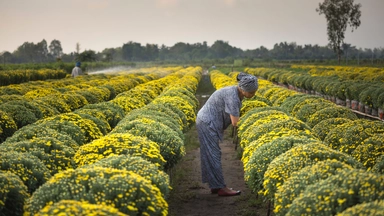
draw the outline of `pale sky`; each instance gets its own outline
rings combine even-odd
[[[49,45],[53,39],[60,40],[64,53],[74,52],[76,48],[76,43],[80,43],[81,50],[90,49],[99,52],[106,48],[117,48],[130,41],[141,43],[144,47],[147,43],[170,46],[178,42],[191,43],[201,43],[206,41],[210,47],[216,40],[222,40],[227,42],[231,45],[242,49],[254,49],[264,46],[271,49],[275,43],[286,42],[295,42],[299,45],[310,44],[324,46],[328,44],[325,15],[319,15],[315,10],[323,0],[0,0],[0,52],[8,51],[12,52],[25,42],[37,43],[45,39]],[[347,28],[345,42],[350,43],[358,48],[384,48],[384,0],[355,0],[355,3],[362,3],[362,14],[360,27],[352,33]]]

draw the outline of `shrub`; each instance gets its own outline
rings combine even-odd
[[[307,122],[307,124],[311,127],[313,127],[320,122],[326,119],[335,118],[346,118],[351,120],[355,120],[358,119],[358,118],[355,113],[353,113],[350,109],[342,107],[337,106],[333,106],[331,107],[325,108],[317,111],[312,115],[311,116]]]
[[[152,101],[152,103],[159,104],[163,104],[173,106],[180,110],[185,114],[187,122],[188,122],[188,127],[195,122],[196,118],[196,107],[193,107],[192,105],[185,103],[185,102],[182,98],[177,96],[173,97],[169,96],[160,96],[162,97],[157,97],[156,99]]]
[[[12,143],[7,143],[0,146],[0,150],[5,151],[14,151],[22,153],[28,153],[35,156],[41,160],[50,171],[50,174],[53,175],[56,173],[69,168],[75,168],[75,164],[72,159],[76,151],[65,145],[57,139],[49,137],[40,137],[38,138],[34,138],[29,140]]]
[[[51,176],[49,171],[47,167],[36,157],[30,154],[26,153],[21,153],[13,151],[6,152],[0,151],[0,170],[8,171],[20,177],[23,182],[28,188],[28,192],[32,193],[39,187],[45,183]]]
[[[324,140],[327,135],[328,135],[330,131],[339,125],[343,125],[342,124],[351,122],[352,120],[345,118],[330,118],[321,121],[312,128],[312,131],[322,140]]]
[[[351,122],[346,123],[337,127],[330,131],[328,135],[325,137],[324,142],[329,146],[334,149],[350,154],[362,143],[362,141],[370,137],[376,133],[384,133],[384,123],[382,122],[363,119],[359,119]]]
[[[150,104],[144,107],[143,109],[158,110],[162,112],[164,112],[172,116],[177,116],[178,122],[179,122],[183,129],[183,132],[185,132],[189,130],[189,123],[187,119],[187,115],[182,111],[176,107],[170,104],[164,103],[150,103]]]
[[[384,155],[384,134],[373,134],[372,136],[366,139],[358,146],[356,148],[352,153],[353,157],[360,162],[369,170],[375,165],[376,161],[380,156]]]
[[[249,127],[247,131],[242,134],[241,141],[241,146],[245,146],[248,144],[245,144],[254,141],[252,140],[256,140],[261,136],[269,132],[275,131],[276,132],[280,131],[284,129],[294,130],[295,129],[304,131],[306,130],[310,131],[310,128],[304,123],[303,122],[291,117],[287,118],[282,118],[269,121],[269,120],[268,116],[262,120],[266,123],[264,123],[257,125],[253,124],[253,127]]]
[[[315,142],[318,140],[305,136],[290,135],[292,136],[285,136],[277,138],[267,143],[259,143],[262,144],[255,148],[252,153],[248,162],[244,164],[244,177],[246,181],[248,186],[254,190],[252,191],[259,191],[263,189],[263,185],[264,175],[269,165],[275,158],[284,153],[293,147],[299,145],[311,143]]]
[[[13,136],[8,138],[4,144],[7,143],[29,140],[34,138],[43,137],[51,137],[56,139],[60,141],[67,146],[68,146],[76,150],[79,146],[70,136],[64,133],[59,133],[58,131],[48,128],[33,124],[24,127],[16,131],[13,135]]]
[[[149,140],[145,137],[136,136],[128,133],[120,134],[122,133],[115,133],[101,138],[94,141],[85,145],[81,146],[75,154],[74,161],[80,166],[88,164],[92,164],[98,161],[111,155],[123,155],[123,154],[142,157],[147,160],[153,163],[157,166],[161,168],[163,167],[165,161],[160,153],[160,149],[158,144]]]
[[[137,174],[150,181],[151,183],[159,188],[164,197],[168,197],[171,188],[170,183],[169,176],[163,171],[159,170],[156,165],[146,160],[141,157],[137,157],[128,155],[120,155],[118,156],[111,156],[98,161],[93,164],[82,167],[85,168],[91,168],[99,166],[99,167],[119,169],[120,170],[132,171],[132,172]]]
[[[35,215],[38,216],[61,215],[66,215],[87,216],[91,215],[106,216],[126,216],[126,214],[121,213],[119,210],[111,206],[106,205],[102,204],[91,204],[87,202],[83,201],[69,200],[62,200],[49,206],[49,204],[42,209]]]
[[[357,204],[353,206],[348,208],[342,212],[337,215],[339,216],[350,216],[361,215],[378,216],[382,215],[382,214],[384,211],[384,200],[374,200],[376,201],[367,202],[359,204]]]
[[[274,204],[275,208],[274,212],[278,215],[285,215],[288,211],[294,199],[298,198],[302,192],[304,192],[307,187],[315,184],[319,182],[324,179],[336,174],[343,170],[352,170],[353,167],[337,160],[333,159],[334,160],[327,160],[318,162],[313,165],[305,167],[297,172],[292,173],[292,176],[280,187],[275,195]]]
[[[297,94],[287,98],[280,106],[285,112],[290,114],[292,111],[295,105],[300,102],[309,98],[314,98],[314,96],[313,95],[301,94]]]
[[[0,215],[10,215],[19,216],[23,215],[23,206],[26,201],[30,196],[27,191],[28,189],[16,174],[9,172],[0,171]]]
[[[384,155],[381,156],[377,159],[375,164],[372,168],[371,171],[375,173],[377,173],[384,174]]]
[[[348,208],[360,203],[373,201],[384,198],[384,176],[375,174],[361,170],[354,169],[350,170],[346,169],[339,172],[339,173],[306,188],[302,195],[294,200],[287,214],[288,215],[301,215],[305,214],[318,215],[335,215],[342,212]]]
[[[125,115],[124,110],[119,106],[113,103],[107,102],[101,102],[103,103],[94,104],[90,104],[86,105],[81,109],[84,110],[91,110],[89,109],[96,110],[104,114],[106,118],[106,119],[111,127],[112,128],[114,128],[117,124]]]
[[[84,119],[79,115],[72,113],[67,113],[45,119],[41,120],[35,123],[44,127],[48,127],[60,131],[65,131],[69,136],[70,134],[73,138],[76,133],[79,139],[75,139],[78,143],[80,145],[87,143],[102,136],[103,135],[97,126],[92,120]],[[65,130],[67,125],[70,129]]]
[[[5,141],[6,138],[12,136],[17,130],[18,129],[16,124],[12,117],[7,113],[3,111],[0,110],[0,143],[4,141]]]
[[[146,109],[139,109],[131,112],[127,115],[124,118],[121,122],[121,124],[125,124],[131,122],[129,121],[137,120],[143,118],[148,118],[157,122],[164,124],[169,127],[174,131],[177,132],[178,136],[183,140],[184,140],[184,135],[182,131],[182,125],[180,125],[178,121],[165,113],[164,112]]]
[[[302,121],[307,122],[314,113],[320,110],[328,107],[335,106],[334,104],[328,101],[324,100],[314,100],[309,103],[305,104],[304,104],[301,106],[299,106],[299,109],[293,112],[292,115]],[[295,109],[298,107],[296,106],[293,108]]]
[[[0,110],[7,113],[7,116],[10,116],[15,122],[18,128],[20,128],[24,126],[35,122],[38,120],[33,112],[25,107],[20,105],[13,105],[6,103],[0,105]]]
[[[320,161],[331,159],[335,159],[341,162],[343,162],[357,168],[362,168],[363,166],[352,157],[343,153],[334,150],[324,145],[320,142],[303,145],[299,145],[291,149],[279,156],[270,163],[266,172],[265,171],[263,186],[265,188],[264,195],[272,199],[277,191],[291,175],[292,173],[301,169],[307,166],[312,165]]]
[[[240,116],[244,115],[246,113],[250,110],[256,108],[263,107],[267,107],[268,105],[264,102],[256,100],[250,101],[252,100],[247,100],[249,101],[244,101],[242,104],[242,106],[240,112]]]
[[[121,212],[130,215],[167,215],[167,211],[168,205],[162,196],[159,189],[141,176],[129,171],[106,168],[96,167],[91,169],[86,169],[80,168],[73,170],[68,170],[57,174],[35,192],[25,206],[26,215],[34,215],[44,208],[47,204],[51,205],[62,200],[80,200],[85,201],[91,204],[113,206]]]
[[[151,119],[149,118],[141,117],[135,120],[125,122],[124,120],[120,123],[117,126],[111,133],[129,133],[137,136],[141,136],[146,137],[150,140],[155,142],[159,145],[160,149],[160,153],[166,162],[163,169],[167,170],[173,167],[185,154],[184,141],[177,135],[179,134],[171,129],[171,128],[164,124]]]

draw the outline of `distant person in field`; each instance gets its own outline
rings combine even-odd
[[[216,193],[220,196],[229,196],[240,195],[241,191],[237,191],[227,187],[223,176],[221,162],[221,150],[218,143],[223,139],[224,130],[231,124],[236,128],[240,115],[241,102],[244,97],[249,98],[254,96],[258,88],[258,80],[255,76],[241,72],[237,77],[238,85],[225,87],[218,90],[213,93],[202,108],[198,112],[196,120],[196,125],[200,146],[202,177],[203,183],[208,183],[212,193]]]
[[[80,68],[81,64],[81,62],[76,62],[76,64],[72,71],[71,76],[75,78],[76,77],[82,75],[83,75],[82,69]]]

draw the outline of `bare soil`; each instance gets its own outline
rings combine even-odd
[[[200,151],[196,128],[192,127],[186,135],[186,141],[187,155],[170,171],[171,184],[173,188],[170,196],[168,199],[170,216],[203,216],[207,215],[212,216],[230,216],[235,215],[237,216],[268,215],[268,203],[259,198],[244,182],[244,176],[243,165],[240,159],[240,150],[235,150],[235,145],[231,136],[231,127],[225,131],[224,141],[220,143],[222,154],[222,167],[226,185],[236,190],[241,190],[241,196],[222,197],[215,194],[211,194],[210,190],[207,184],[203,184],[201,180]],[[208,97],[202,95],[213,92],[213,88],[205,77],[199,85],[197,98],[200,100],[200,108],[205,102]]]

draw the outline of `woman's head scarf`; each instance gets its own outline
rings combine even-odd
[[[243,73],[245,72],[240,72],[237,77],[238,85],[241,89],[247,92],[253,92],[257,90],[258,88],[258,79],[254,76],[249,74]]]

